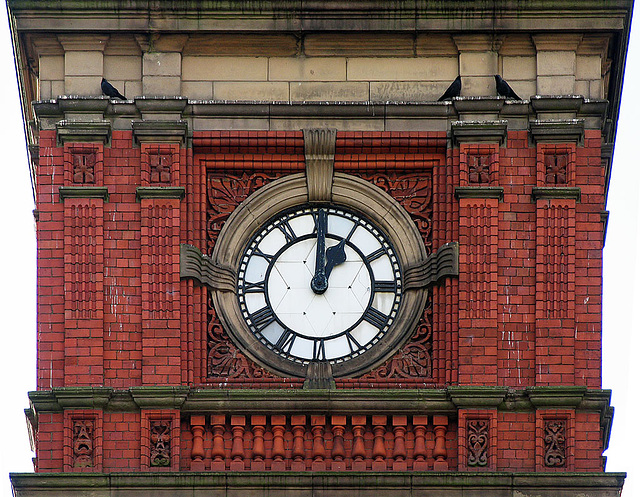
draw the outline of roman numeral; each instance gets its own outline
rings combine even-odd
[[[325,341],[323,340],[316,340],[315,342],[314,340],[313,360],[320,360],[318,361],[326,360],[325,345]]]
[[[357,351],[362,347],[356,339],[352,336],[350,332],[346,332],[346,339],[347,337],[348,344],[352,353]]]
[[[396,281],[374,281],[373,290],[374,292],[391,293],[395,293],[396,289]]]
[[[292,241],[297,238],[296,234],[295,233],[290,225],[287,220],[284,220],[277,226],[284,235],[288,243]]]
[[[260,257],[262,257],[270,263],[271,263],[272,260],[274,256],[272,255],[267,254],[263,252],[258,248],[257,248],[254,250],[254,254]]]
[[[386,254],[386,250],[382,247],[381,248],[367,255],[365,258],[368,263],[370,263],[385,254]]]
[[[370,306],[366,311],[363,317],[365,321],[369,322],[371,324],[377,328],[382,329],[386,324],[389,317],[378,310]]]
[[[266,306],[253,313],[249,316],[253,324],[259,332],[270,324],[275,321],[275,316],[271,307],[270,306]]]
[[[265,281],[263,280],[264,281],[254,282],[256,283],[250,282],[246,282],[245,280],[244,288],[244,292],[247,293],[265,293]]]
[[[275,347],[285,353],[290,353],[292,347],[295,340],[296,336],[291,330],[285,329],[275,344]]]

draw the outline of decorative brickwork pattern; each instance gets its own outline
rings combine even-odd
[[[180,357],[179,236],[180,216],[179,199],[141,199],[142,224],[141,228],[142,296],[142,312],[143,382],[149,384],[179,384],[181,377],[180,363],[174,359]]]
[[[95,144],[71,143],[64,145],[64,186],[103,186],[104,151],[102,144]]]
[[[175,186],[179,185],[180,162],[180,148],[178,144],[159,144],[141,143],[141,186]]]
[[[576,173],[575,169],[576,165],[576,145],[571,143],[565,144],[546,144],[542,143],[537,145],[537,186],[575,186]]]
[[[179,415],[178,411],[150,410],[141,410],[141,469],[153,471],[179,471],[180,451],[180,432]]]
[[[94,410],[82,410],[80,411],[65,411],[64,416],[64,472],[100,472],[102,468],[102,411]]]
[[[499,144],[488,144],[484,145],[474,144],[460,144],[460,186],[498,186],[499,161]]]
[[[537,410],[536,415],[536,471],[574,471],[575,465],[576,441],[576,413],[571,410]]]
[[[458,426],[458,454],[459,470],[496,470],[497,466],[498,416],[497,411],[493,410],[463,409],[459,411]]]
[[[104,273],[103,199],[67,199],[64,206],[64,235],[65,341],[65,385],[90,385],[102,381],[103,369],[103,329]]]

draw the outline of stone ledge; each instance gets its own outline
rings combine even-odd
[[[62,120],[56,124],[58,142],[62,144],[69,142],[81,142],[100,143],[105,144],[109,142],[111,131],[111,123],[108,121],[86,121],[72,121]]]
[[[456,143],[494,143],[503,144],[506,137],[508,122],[507,120],[501,120],[499,121],[456,121],[451,124],[451,130],[453,138]]]
[[[581,189],[578,187],[534,187],[532,190],[532,199],[535,201],[539,199],[574,199],[579,203],[581,196]]]
[[[140,121],[132,121],[133,140],[135,144],[146,143],[176,143],[185,144],[188,133],[188,123],[182,120],[176,121],[165,121],[144,120]]]
[[[502,202],[504,194],[504,187],[478,186],[468,186],[466,187],[456,187],[454,192],[457,199],[470,198],[495,198]]]
[[[143,199],[182,199],[185,195],[185,187],[174,187],[166,186],[168,187],[155,186],[153,187],[136,187],[136,199],[139,201]]]
[[[462,497],[470,494],[486,497],[498,495],[506,497],[575,497],[587,495],[591,497],[613,497],[619,495],[627,473],[583,473],[479,472],[383,472],[375,471],[342,473],[338,472],[269,472],[243,471],[239,472],[103,473],[85,474],[57,473],[11,473],[10,477],[15,497],[30,497],[45,494],[50,497],[86,495],[89,488],[93,497],[107,497],[116,493],[122,497],[148,495],[157,493],[181,497],[205,494],[227,495],[226,491],[239,492],[244,489],[252,496],[265,496],[283,493],[291,497],[317,497],[331,495],[350,495],[354,492],[383,497],[394,495],[446,495],[452,497]]]
[[[529,125],[531,137],[535,143],[582,143],[584,139],[585,123],[584,119],[570,119],[566,120],[538,120],[530,121]]]
[[[58,188],[59,195],[59,199],[61,202],[68,198],[100,198],[107,202],[109,198],[109,192],[107,187],[83,186],[66,186]]]

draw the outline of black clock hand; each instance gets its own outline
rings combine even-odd
[[[316,260],[315,273],[311,281],[311,289],[317,294],[322,294],[327,289],[328,283],[327,275],[325,271],[325,264],[326,260],[325,251],[325,240],[327,228],[327,212],[323,209],[318,210],[317,227],[317,243]]]
[[[345,249],[346,239],[342,239],[337,245],[330,247],[326,251],[326,259],[325,274],[328,281],[328,279],[332,270],[335,266],[339,265],[346,261],[346,254]]]

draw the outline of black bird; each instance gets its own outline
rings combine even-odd
[[[113,86],[104,78],[102,78],[101,85],[101,89],[103,94],[109,97],[114,98],[119,98],[123,100],[127,99]]]
[[[495,75],[496,89],[499,96],[503,96],[507,98],[511,99],[522,100],[513,90],[505,80],[498,75]]]
[[[437,101],[441,101],[453,98],[459,96],[461,92],[461,78],[459,75],[451,84],[444,93]]]

